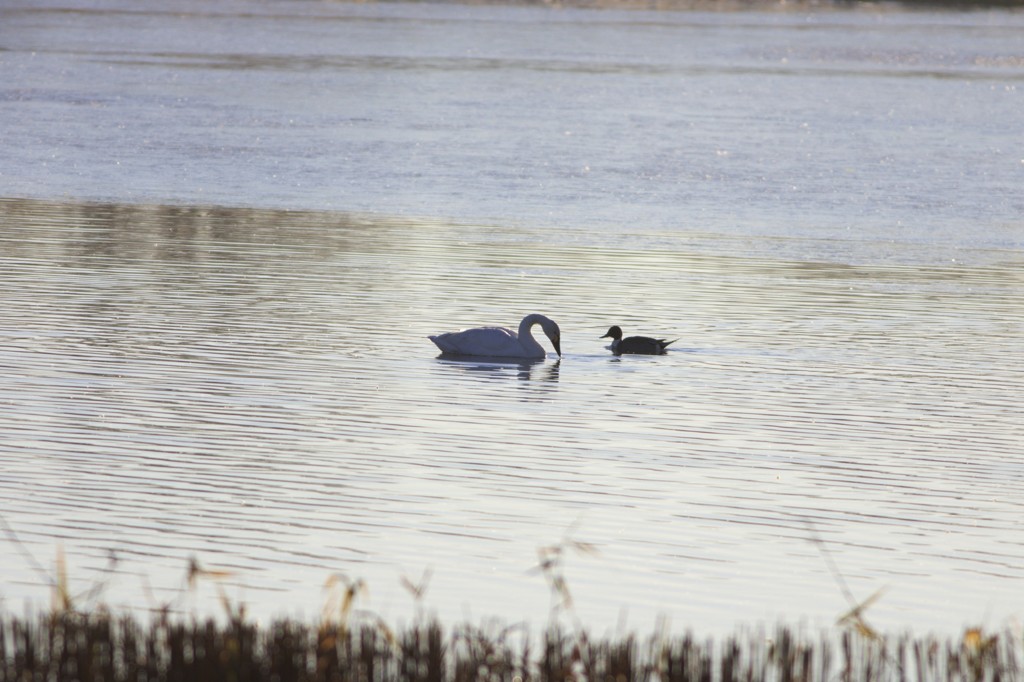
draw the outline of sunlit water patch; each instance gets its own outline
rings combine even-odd
[[[337,571],[369,583],[363,606],[388,618],[410,616],[413,602],[399,581],[433,571],[423,605],[449,619],[489,616],[542,622],[552,602],[543,574],[535,570],[538,548],[571,539],[594,544],[597,554],[569,554],[564,569],[579,617],[596,628],[648,627],[659,613],[707,632],[774,618],[829,624],[848,607],[811,534],[814,527],[857,596],[888,588],[869,613],[876,626],[955,630],[967,621],[1000,624],[1021,613],[1016,599],[1024,580],[1022,358],[1024,280],[1019,252],[990,250],[965,263],[911,265],[920,255],[896,253],[892,264],[734,256],[730,236],[680,232],[540,239],[543,230],[329,213],[3,200],[0,204],[0,366],[2,514],[24,549],[48,568],[63,545],[73,584],[82,589],[103,575],[112,551],[120,558],[102,599],[135,610],[171,601],[178,610],[217,610],[213,584],[180,594],[189,558],[228,572],[226,592],[258,615],[313,615],[324,604],[323,582]],[[515,325],[528,312],[544,312],[562,325],[564,358],[526,364],[440,359],[426,335],[481,324]],[[8,537],[2,596],[7,605],[47,599],[41,578]],[[665,357],[613,357],[599,337],[610,326],[679,340]],[[747,242],[745,252],[774,253],[771,240]],[[788,250],[821,250],[820,244],[794,240]]]

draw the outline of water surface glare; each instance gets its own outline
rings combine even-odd
[[[0,490],[4,518],[31,552],[49,566],[58,543],[67,551],[73,585],[85,589],[115,551],[121,559],[105,600],[139,609],[177,596],[189,557],[233,573],[226,591],[259,615],[314,615],[323,603],[322,583],[335,571],[370,582],[367,607],[389,618],[410,616],[413,601],[399,583],[433,569],[425,605],[448,619],[489,616],[543,622],[551,600],[536,564],[538,547],[570,537],[596,545],[598,555],[570,555],[565,571],[581,618],[596,628],[649,627],[658,614],[710,633],[775,618],[829,624],[846,604],[807,530],[812,520],[857,596],[888,588],[870,613],[877,627],[951,630],[971,621],[998,625],[1019,614],[1024,567],[1024,439],[1020,253],[990,252],[981,264],[857,264],[731,255],[726,236],[680,234],[545,241],[543,230],[319,212],[2,200],[0,204],[0,367]],[[530,311],[546,312],[562,325],[564,357],[526,365],[439,359],[426,334],[485,323],[514,325]],[[598,337],[611,325],[681,340],[663,357],[612,357]],[[47,597],[29,563],[9,549],[2,569],[6,604]],[[208,584],[175,604],[183,610],[218,608]]]

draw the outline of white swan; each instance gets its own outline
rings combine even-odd
[[[444,354],[495,357],[526,358],[546,358],[546,350],[532,337],[531,328],[538,323],[552,343],[557,354],[561,357],[560,344],[560,329],[555,322],[543,315],[531,314],[523,318],[519,326],[518,332],[504,327],[482,327],[428,336]]]

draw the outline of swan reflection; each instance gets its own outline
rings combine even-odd
[[[522,381],[547,382],[557,382],[559,377],[560,360],[553,363],[546,363],[544,359],[511,361],[507,358],[490,358],[484,357],[456,358],[442,353],[437,358],[439,364],[459,369],[490,380],[501,381],[514,377]]]

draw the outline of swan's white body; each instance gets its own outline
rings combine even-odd
[[[551,340],[555,350],[560,356],[560,330],[556,323],[543,315],[531,314],[523,318],[517,331],[502,327],[482,327],[428,336],[443,353],[451,355],[541,359],[546,357],[546,350],[532,337],[531,328],[538,323],[547,337]]]

